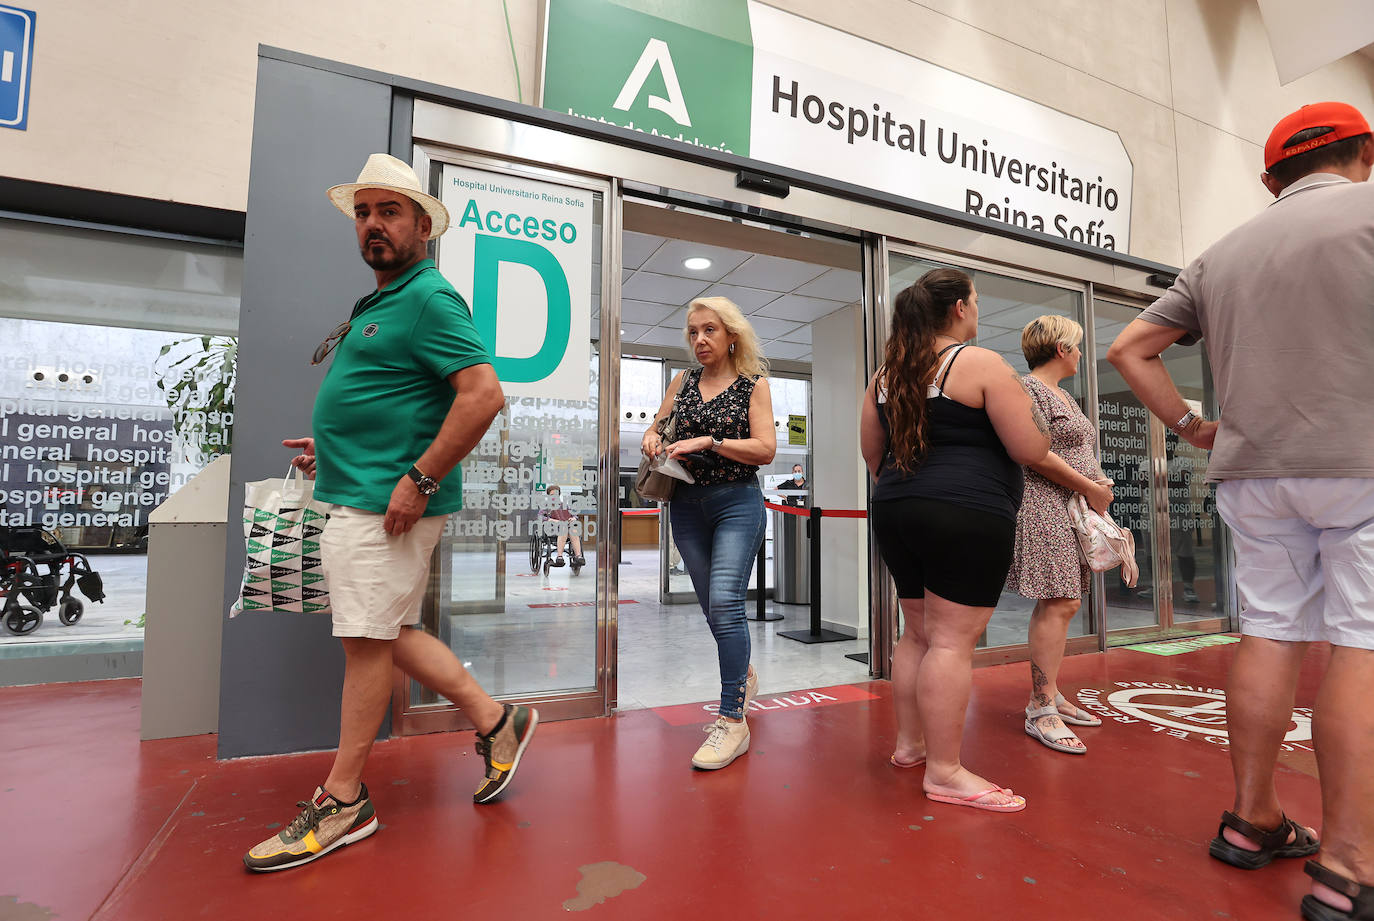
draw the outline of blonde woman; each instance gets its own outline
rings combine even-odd
[[[1047,423],[1052,437],[1051,451],[1042,461],[1026,466],[1024,497],[1018,516],[1012,564],[1006,588],[1036,602],[1029,625],[1031,690],[1024,731],[1051,749],[1070,754],[1086,754],[1085,744],[1065,725],[1098,726],[1102,720],[1072,704],[1059,692],[1057,681],[1069,625],[1089,587],[1092,573],[1082,560],[1068,519],[1067,504],[1073,493],[1081,493],[1094,510],[1105,513],[1113,498],[1111,483],[1102,472],[1097,455],[1097,433],[1074,399],[1058,385],[1061,381],[1076,374],[1081,357],[1082,327],[1064,316],[1046,315],[1033,320],[1022,331],[1022,351],[1031,372],[1021,378]]]
[[[642,438],[642,451],[651,457],[665,452],[684,463],[696,479],[693,485],[678,483],[669,509],[674,538],[718,647],[721,692],[719,715],[691,762],[705,771],[723,768],[748,750],[749,732],[745,712],[757,688],[757,676],[750,664],[750,636],[744,609],[751,568],[765,534],[765,512],[756,470],[775,459],[776,439],[767,369],[755,332],[736,305],[724,297],[710,297],[690,302],[685,331],[688,347],[701,366],[675,375],[654,422],[670,413],[677,397],[676,442],[663,445],[653,424]]]

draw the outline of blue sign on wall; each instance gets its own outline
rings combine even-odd
[[[26,129],[36,21],[36,12],[0,5],[0,126],[22,130]]]

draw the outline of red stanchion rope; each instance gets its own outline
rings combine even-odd
[[[623,516],[658,516],[659,510],[655,508],[651,509],[647,508],[637,509],[631,509],[623,508],[619,510]]]
[[[765,500],[765,507],[769,509],[791,515],[805,517],[809,517],[809,510],[804,508],[789,506],[785,506]]]
[[[764,500],[766,508],[792,515],[810,518],[810,509],[796,506],[785,506]],[[862,519],[867,517],[867,510],[833,510],[821,509],[821,517],[852,518]]]

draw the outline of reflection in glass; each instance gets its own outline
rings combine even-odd
[[[1105,574],[1106,593],[1105,601],[1108,630],[1148,627],[1159,624],[1152,585],[1153,559],[1153,527],[1149,440],[1149,414],[1118,373],[1105,359],[1107,350],[1118,334],[1139,312],[1134,308],[1100,300],[1095,302],[1095,326],[1098,361],[1099,421],[1102,466],[1107,476],[1114,480],[1114,500],[1109,512],[1114,520],[1133,533],[1140,578],[1134,590],[1125,586],[1118,569]]]
[[[42,624],[24,623],[22,634],[0,626],[0,646],[56,641],[122,641],[140,649],[145,615],[149,514],[217,457],[228,452],[233,425],[233,339],[142,329],[0,317],[0,547],[15,549],[34,542],[35,550],[50,547],[40,530],[66,548],[85,555],[105,584],[105,601],[83,598],[79,619],[60,620],[58,605],[36,605],[46,613]],[[11,538],[7,527],[39,529]],[[206,404],[202,394],[214,390],[215,401]]]
[[[1172,598],[1175,621],[1225,616],[1225,593],[1224,554],[1219,551],[1217,538],[1222,531],[1215,501],[1215,485],[1205,482],[1210,453],[1194,447],[1168,430],[1165,437],[1169,504]],[[1162,354],[1165,365],[1183,397],[1193,411],[1208,418],[1216,418],[1211,378],[1200,343],[1189,346],[1172,346]]]

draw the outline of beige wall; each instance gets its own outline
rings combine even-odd
[[[331,0],[137,0],[28,0],[38,15],[28,131],[0,131],[0,172],[8,176],[235,210],[246,208],[258,44],[264,44],[509,99],[518,98],[502,0],[366,3]],[[538,6],[536,0],[507,0],[526,102],[532,101]]]
[[[538,0],[506,0],[521,79],[518,92],[502,1],[454,0],[442,3],[343,4],[326,0],[108,3],[103,0],[30,0],[40,16],[28,132],[0,131],[0,172],[8,176],[238,210],[245,208],[257,44],[266,44],[509,99],[532,100],[537,46]],[[1277,118],[1305,102],[1336,97],[1374,116],[1374,61],[1354,54],[1281,88],[1255,0],[854,0],[770,0],[774,5],[884,44],[1120,132],[1135,169],[1131,251],[1138,256],[1179,265],[1266,203],[1258,182],[1263,141]]]

